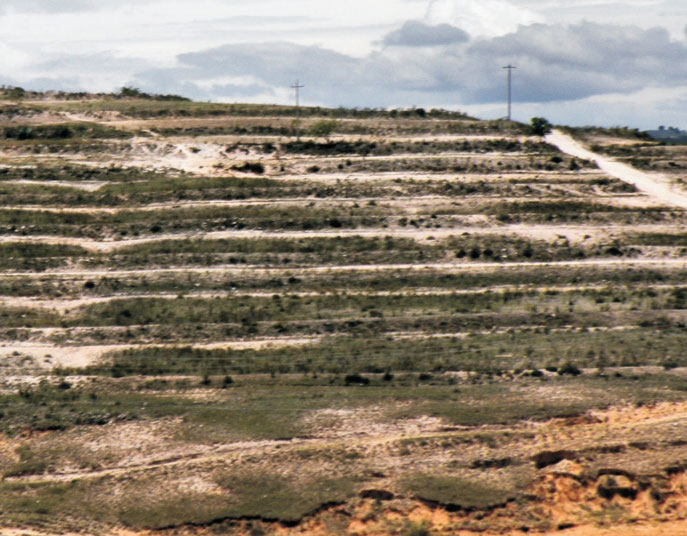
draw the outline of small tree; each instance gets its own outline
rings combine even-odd
[[[26,97],[26,91],[20,87],[16,87],[8,86],[5,92],[7,96],[12,99],[21,99]]]
[[[312,136],[317,137],[324,138],[328,142],[331,135],[338,127],[338,122],[335,120],[320,120],[311,125],[307,132]]]
[[[531,135],[535,135],[540,137],[544,137],[552,131],[553,126],[547,119],[540,117],[532,117],[531,122],[529,129]]]
[[[141,98],[146,95],[139,89],[134,87],[129,86],[125,86],[120,89],[119,95],[124,98]]]

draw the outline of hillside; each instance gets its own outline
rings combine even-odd
[[[629,534],[660,525],[667,535],[687,513],[683,452],[687,439],[687,360],[684,350],[687,315],[687,212],[681,201],[687,150],[646,140],[629,130],[567,129],[588,150],[626,163],[677,196],[674,203],[606,173],[591,160],[564,153],[517,122],[483,121],[448,111],[336,110],[87,96],[62,100],[26,95],[0,104],[0,353],[1,358],[0,534],[128,534],[151,530],[156,534],[516,534],[520,533]]]

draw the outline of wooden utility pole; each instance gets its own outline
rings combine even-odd
[[[292,121],[292,127],[296,136],[297,140],[300,140],[300,89],[306,87],[297,79],[294,85],[290,86],[291,88],[295,90],[296,104],[296,119]]]
[[[299,80],[296,80],[295,84],[290,87],[295,90],[296,100],[296,108],[297,114],[299,117],[300,113],[300,89],[304,88],[305,86],[301,84]]]
[[[509,64],[502,69],[507,69],[508,73],[508,108],[507,117],[508,121],[511,121],[512,101],[512,71],[518,67],[513,66]]]

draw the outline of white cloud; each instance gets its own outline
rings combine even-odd
[[[309,0],[193,0],[3,0],[0,6],[3,40],[0,46],[0,82],[45,88],[113,90],[127,83],[163,93],[179,93],[201,99],[286,102],[292,98],[288,86],[296,77],[306,81],[305,100],[314,104],[361,106],[469,106],[499,113],[505,90],[502,66],[511,61],[519,66],[514,79],[516,100],[520,109],[573,110],[567,117],[599,119],[620,123],[632,121],[633,105],[639,122],[654,116],[664,123],[672,122],[661,115],[668,109],[681,118],[684,99],[680,89],[687,79],[685,27],[687,4],[684,0],[418,0],[350,0],[344,4]],[[655,98],[657,85],[664,89],[663,99]],[[459,30],[471,33],[472,41],[465,40]],[[617,119],[622,112],[630,115],[625,122]]]
[[[422,47],[394,46],[357,58],[320,47],[298,45],[291,43],[268,43],[228,45],[179,56],[180,67],[150,70],[140,74],[141,85],[157,92],[169,84],[178,87],[185,81],[192,83],[201,91],[198,81],[224,76],[250,76],[263,85],[274,88],[288,85],[295,77],[305,80],[308,87],[305,94],[317,104],[360,106],[384,106],[394,103],[443,105],[457,101],[467,104],[502,101],[504,89],[502,65],[515,62],[514,95],[516,101],[535,102],[568,101],[612,93],[631,93],[659,84],[669,87],[680,87],[687,78],[687,65],[680,61],[687,53],[687,44],[671,40],[666,30],[583,23],[571,26],[537,24],[519,27],[517,31],[503,36]],[[210,92],[205,98],[217,97]],[[394,31],[394,40],[401,37]]]
[[[687,2],[682,0],[510,0],[518,5],[534,10],[544,16],[549,23],[561,23],[568,24],[586,20],[604,24],[635,25],[646,29],[658,26],[666,28],[674,39],[683,38],[682,30],[687,19]]]
[[[4,0],[0,8],[0,13],[29,12],[45,12],[49,13],[68,12],[78,12],[86,10],[98,9],[107,3],[94,0],[64,0],[57,2],[50,0]]]
[[[31,61],[32,55],[28,52],[0,41],[0,72],[9,74],[19,69]]]
[[[469,36],[465,31],[445,23],[433,26],[417,21],[407,21],[400,29],[393,31],[385,36],[382,43],[389,46],[433,46],[444,45],[469,41]]]
[[[317,2],[313,0],[257,0],[250,2],[235,0],[137,0],[68,0],[64,5],[50,0],[35,0],[26,5],[18,0],[4,0],[0,12],[4,40],[15,45],[27,45],[37,53],[42,49],[61,50],[66,53],[107,51],[130,55],[137,51],[138,55],[165,61],[179,54],[229,43],[257,42],[271,40],[285,40],[304,45],[321,45],[351,54],[362,55],[369,53],[378,39],[405,20],[422,18],[425,7],[424,1],[392,0],[349,0],[345,3]]]
[[[464,30],[474,36],[494,36],[503,35],[516,30],[519,25],[527,25],[539,22],[544,22],[544,17],[529,9],[523,8],[504,0],[430,0],[425,19],[428,24],[436,25],[446,23]]]

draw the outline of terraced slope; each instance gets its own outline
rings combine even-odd
[[[198,533],[205,529],[229,532],[408,533],[531,530],[679,519],[687,500],[679,490],[685,469],[679,464],[684,401],[687,241],[680,231],[687,221],[685,209],[647,194],[540,139],[528,136],[522,124],[480,121],[457,114],[304,110],[300,121],[291,108],[92,100],[81,102],[26,102],[4,106],[0,147],[0,354],[2,373],[0,523],[51,532],[159,529]],[[312,136],[315,126],[336,115],[335,132],[328,138]],[[627,406],[660,404],[657,409],[631,411]]]

